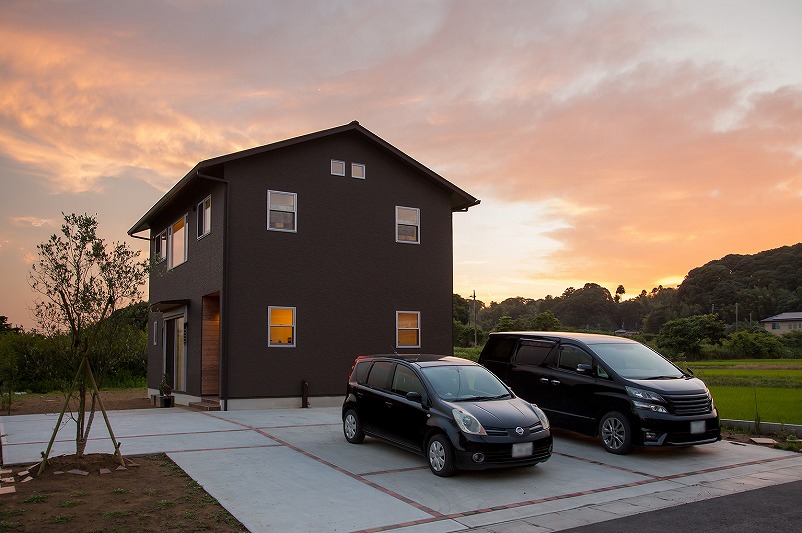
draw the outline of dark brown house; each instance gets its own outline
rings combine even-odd
[[[203,399],[220,400],[223,409],[300,406],[304,381],[313,406],[340,403],[353,359],[361,353],[452,353],[452,212],[467,210],[479,201],[355,122],[346,125],[199,162],[128,231],[130,235],[150,231],[151,255],[148,379],[149,394],[156,394],[165,375],[178,403],[186,404]]]

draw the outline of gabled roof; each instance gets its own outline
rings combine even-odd
[[[348,124],[237,152],[201,161],[162,197],[140,220],[129,229],[128,234],[133,235],[151,228],[150,223],[152,217],[174,198],[180,194],[193,180],[199,179],[198,174],[231,161],[260,154],[317,139],[350,131],[358,132],[389,153],[426,175],[435,182],[451,193],[451,211],[464,211],[473,206],[478,205],[480,201],[376,135],[360,125],[356,120]]]
[[[802,321],[802,312],[785,312],[759,321],[762,322],[775,322],[798,321]]]

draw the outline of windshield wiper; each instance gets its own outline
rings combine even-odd
[[[510,397],[508,393],[495,396],[480,396],[460,398],[452,401],[481,401],[496,400]]]
[[[663,375],[659,376],[655,376],[649,377],[639,378],[637,379],[650,380],[655,380],[674,379],[678,379],[682,377],[683,376],[668,376]]]

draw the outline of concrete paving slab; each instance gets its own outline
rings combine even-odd
[[[265,428],[264,430],[284,442],[303,449],[320,458],[348,471],[367,476],[400,470],[408,470],[412,469],[429,471],[426,461],[423,457],[370,438],[358,445],[348,444],[345,440],[339,425],[319,425],[308,427]]]
[[[275,448],[230,450],[224,454],[213,452],[183,452],[167,454],[226,508],[238,510],[235,515],[250,531],[281,531],[338,532],[358,530],[431,518],[429,514],[336,470],[315,461],[309,461],[295,451],[284,447]]]
[[[202,413],[180,409],[141,409],[143,410],[108,411],[110,423],[123,455],[135,455],[184,450],[277,445],[277,443],[249,429],[222,419],[206,416]],[[0,430],[4,436],[2,450],[4,464],[18,464],[28,462],[37,462],[41,457],[40,453],[45,451],[58,418],[57,415],[27,415],[16,417],[4,417],[0,423]],[[114,453],[114,448],[103,418],[95,417],[85,453]],[[75,453],[75,422],[70,420],[64,420],[49,455],[56,456]]]
[[[201,413],[179,408],[108,412],[125,456],[165,452],[252,531],[344,531],[379,530],[412,533],[442,533],[480,527],[480,531],[532,531],[534,527],[555,530],[761,487],[802,479],[802,455],[751,445],[740,446],[727,442],[685,449],[638,449],[624,457],[606,453],[594,439],[557,432],[553,459],[532,468],[461,473],[452,478],[439,478],[430,474],[424,458],[368,438],[362,445],[347,444],[342,433],[339,407]],[[36,464],[49,439],[57,415],[0,416],[4,464]],[[96,421],[87,450],[110,453],[110,442],[101,418]],[[53,454],[74,452],[74,424],[62,427]],[[353,513],[354,502],[359,502],[360,513]]]
[[[606,471],[603,466],[582,463],[561,457],[555,457],[535,467],[462,473],[454,478],[436,478],[427,470],[405,471],[373,476],[371,480],[414,501],[423,502],[436,511],[446,515],[498,507],[518,506],[558,495],[588,493],[605,487],[621,485],[640,480],[641,476],[617,470]]]

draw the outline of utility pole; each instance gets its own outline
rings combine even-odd
[[[474,345],[475,347],[478,343],[477,332],[476,309],[476,294],[474,289],[472,295],[473,305],[472,303],[473,309],[473,314],[474,334]]]

